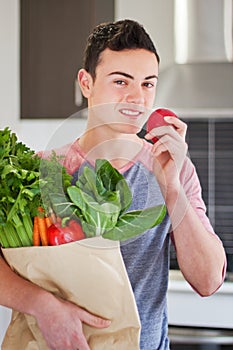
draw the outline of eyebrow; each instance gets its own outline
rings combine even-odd
[[[114,75],[121,75],[130,79],[134,80],[134,77],[131,75],[127,73],[119,71],[116,71],[112,72],[108,74],[109,76]],[[156,75],[151,75],[146,77],[145,76],[145,80],[147,80],[154,79],[154,78],[158,79],[158,76]]]

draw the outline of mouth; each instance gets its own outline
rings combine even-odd
[[[143,112],[138,110],[125,108],[123,108],[118,111],[124,116],[131,119],[137,119],[143,115]]]

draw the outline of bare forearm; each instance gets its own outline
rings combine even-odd
[[[12,271],[9,267],[5,262],[1,256],[0,258],[0,304],[7,307],[14,309],[21,312],[30,314],[34,315],[37,305],[37,301],[41,298],[49,297],[49,293],[36,285],[22,278]]]
[[[177,254],[178,263],[182,272],[189,283],[202,295],[211,295],[221,284],[223,276],[223,271],[225,260],[225,253],[222,244],[215,235],[207,231],[191,205],[190,204],[182,188],[178,191],[170,192],[170,193],[166,201],[168,210],[171,218],[174,238]]]

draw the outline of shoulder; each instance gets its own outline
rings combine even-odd
[[[84,160],[79,151],[79,149],[77,145],[77,140],[76,140],[72,143],[66,144],[59,148],[48,150],[41,151],[37,152],[38,157],[49,159],[49,158],[54,151],[56,155],[60,157],[60,163],[66,168],[68,173],[72,174],[80,167]]]

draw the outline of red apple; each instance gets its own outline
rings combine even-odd
[[[168,109],[163,108],[159,108],[152,112],[147,122],[147,126],[146,129],[148,133],[154,128],[162,126],[170,125],[164,120],[165,115],[166,116],[170,116],[178,118],[178,117],[175,113]],[[158,141],[158,137],[154,137],[151,141],[154,143]]]

